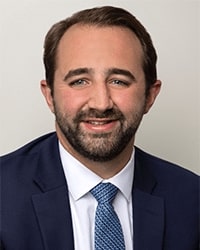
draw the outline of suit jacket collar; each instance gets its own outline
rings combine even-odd
[[[41,231],[45,249],[52,250],[56,249],[63,250],[74,250],[74,242],[68,192],[67,186],[60,158],[57,138],[55,134],[52,134],[42,145],[39,153],[38,162],[38,167],[36,172],[34,181],[41,189],[42,193],[33,195],[32,198],[34,207]],[[162,246],[164,230],[164,203],[162,198],[153,195],[157,185],[156,180],[152,174],[148,169],[148,156],[140,150],[136,148],[135,161],[134,185],[132,194],[133,202],[134,246],[134,250],[144,250],[148,249],[161,250]]]

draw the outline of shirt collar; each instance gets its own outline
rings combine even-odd
[[[125,167],[117,174],[110,179],[104,180],[86,167],[82,164],[80,162],[64,149],[64,148],[59,141],[59,148],[61,159],[62,164],[64,169],[65,176],[67,180],[68,188],[74,200],[78,200],[79,199],[90,191],[94,187],[101,182],[109,182],[115,185],[122,193],[128,201],[130,200],[133,182],[134,170],[134,155],[135,151],[133,147],[133,152],[131,157],[129,161]]]

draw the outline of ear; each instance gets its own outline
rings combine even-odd
[[[54,113],[54,106],[53,101],[52,92],[49,86],[46,81],[47,80],[43,80],[40,82],[40,86],[43,96],[44,96],[47,103],[52,113]]]
[[[144,112],[145,114],[148,113],[148,112],[154,103],[154,102],[160,91],[161,87],[161,82],[162,81],[158,80],[150,87],[149,93],[146,100],[145,112]]]

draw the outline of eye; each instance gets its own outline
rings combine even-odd
[[[85,86],[87,83],[87,81],[83,79],[80,79],[73,81],[69,83],[69,86],[74,87],[78,87]]]
[[[127,81],[116,79],[112,79],[110,82],[110,84],[113,84],[115,86],[120,86],[118,87],[123,86],[121,87],[125,86],[123,87],[129,86],[129,83]]]

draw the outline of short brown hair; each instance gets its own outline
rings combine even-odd
[[[98,7],[90,9],[83,10],[78,12],[74,14],[70,17],[63,20],[53,25],[46,35],[44,47],[44,57],[43,57],[45,68],[46,80],[48,84],[52,91],[53,91],[54,74],[56,69],[56,62],[57,48],[60,40],[64,34],[71,26],[75,24],[92,25],[100,27],[113,26],[118,26],[127,28],[131,30],[136,35],[140,42],[142,46],[144,55],[143,62],[143,68],[145,76],[146,86],[146,93],[148,94],[149,89],[152,84],[157,80],[157,72],[156,67],[157,55],[150,36],[143,25],[129,12],[121,8],[109,6],[105,6],[103,7]]]

